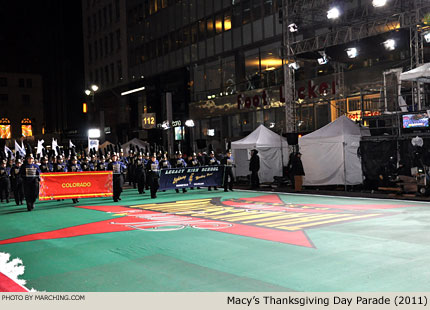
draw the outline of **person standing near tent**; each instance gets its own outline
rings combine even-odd
[[[258,155],[258,151],[256,149],[252,149],[254,150],[251,150],[251,157],[249,167],[250,172],[251,170],[251,189],[254,189],[259,188],[260,183],[259,181],[258,172],[260,169],[260,159]]]
[[[224,191],[227,192],[228,190],[233,191],[233,187],[234,177],[232,169],[234,165],[234,160],[233,158],[230,150],[226,151],[226,156],[222,159],[221,164],[225,165],[225,170],[223,183],[224,185]]]
[[[294,177],[294,191],[299,193],[302,189],[303,179],[303,177],[305,174],[303,166],[301,159],[301,155],[303,155],[299,152],[298,151],[292,159],[291,168],[292,174]]]

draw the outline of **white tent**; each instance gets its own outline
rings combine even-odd
[[[110,143],[112,142],[106,140],[103,144],[99,145],[99,148],[102,149],[103,149],[112,144],[114,143]]]
[[[124,156],[128,156],[129,154],[130,147],[131,143],[135,148],[136,146],[140,149],[143,148],[147,150],[145,151],[149,151],[149,143],[146,142],[142,140],[135,138],[133,138],[133,139],[124,144],[122,144],[122,147],[124,152]]]
[[[284,166],[288,161],[288,144],[286,139],[267,128],[263,125],[261,125],[247,136],[242,139],[231,143],[232,151],[236,164],[235,176],[246,176],[252,173],[249,170],[250,151],[254,149],[258,150],[260,159],[260,169],[259,174],[260,182],[273,182],[273,176],[282,176],[282,161],[281,144],[282,142]]]
[[[305,172],[304,185],[354,185],[363,183],[361,162],[357,154],[361,136],[366,135],[370,135],[368,129],[363,129],[358,125],[345,116],[342,116],[331,123],[299,139],[300,152],[302,153],[302,160]]]
[[[415,81],[427,83],[430,83],[430,63],[427,63],[420,66],[409,71],[404,72],[400,74],[400,80],[403,81]]]

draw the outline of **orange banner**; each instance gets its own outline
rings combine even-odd
[[[68,172],[46,173],[42,173],[40,176],[40,183],[39,200],[67,199],[78,198],[109,197],[113,197],[113,178],[112,171],[95,171],[93,172]]]

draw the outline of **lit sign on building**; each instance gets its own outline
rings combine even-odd
[[[156,127],[156,114],[154,113],[143,113],[142,116],[142,128],[145,129],[152,129]]]

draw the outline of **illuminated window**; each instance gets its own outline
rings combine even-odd
[[[226,12],[224,18],[224,31],[227,31],[231,29],[232,27],[231,14],[230,12]]]
[[[1,118],[3,119],[0,119],[0,138],[3,139],[10,139],[11,137],[11,128],[9,119],[5,118]]]
[[[27,118],[24,118],[21,123],[22,132],[22,136],[24,137],[28,137],[33,136],[32,131],[32,129],[31,120]]]

